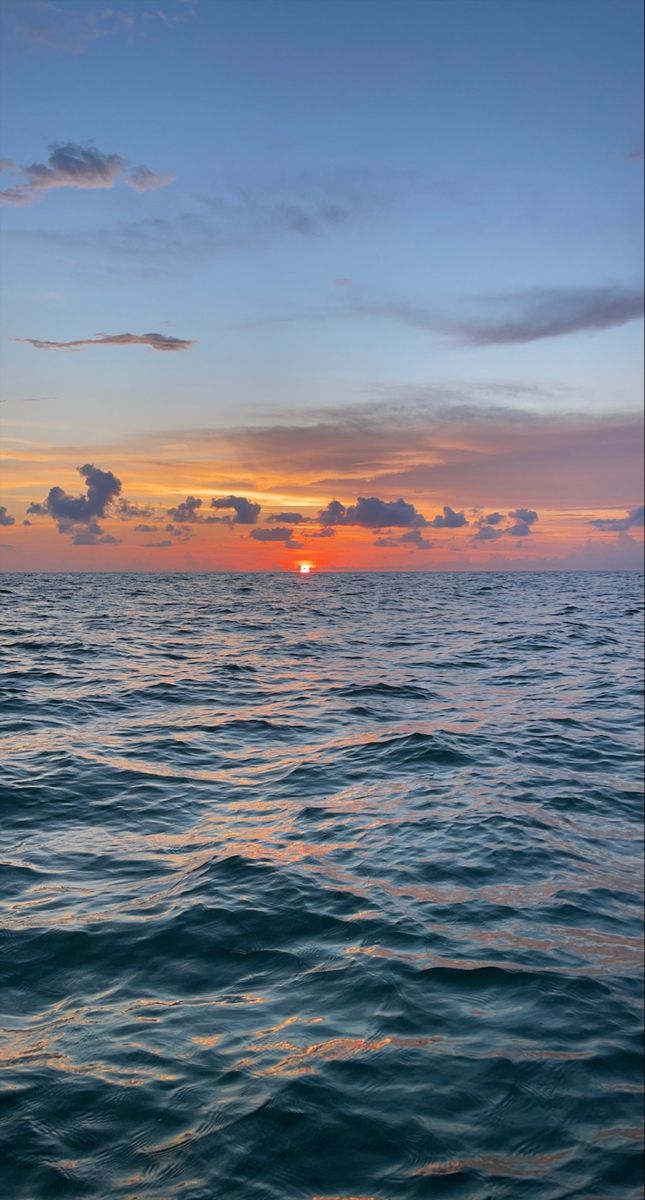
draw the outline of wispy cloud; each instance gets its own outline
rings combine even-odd
[[[518,344],[583,332],[601,331],[621,326],[642,317],[645,308],[642,290],[618,286],[601,287],[541,288],[500,297],[493,302],[494,314],[484,314],[481,318],[453,323],[452,330],[467,344],[483,346],[491,345]]]
[[[288,503],[277,499],[274,509],[301,511],[300,505],[308,496],[320,505],[327,496],[431,497],[433,505],[449,497],[456,512],[486,503],[488,511],[509,512],[530,497],[531,509],[569,507],[596,510],[625,505],[642,490],[642,412],[617,412],[598,416],[582,411],[530,411],[508,403],[483,403],[477,390],[469,401],[466,386],[460,394],[435,388],[394,391],[385,401],[285,417],[237,428],[168,429],[150,435],[148,454],[155,464],[167,462],[167,471],[192,480],[194,487],[212,488],[213,463],[217,461],[220,480],[252,480],[254,491],[292,497]]]
[[[325,308],[272,317],[249,323],[255,325],[296,322],[315,323],[348,318],[370,318],[390,320],[430,334],[455,339],[464,346],[481,347],[500,345],[518,345],[575,334],[597,332],[621,326],[643,317],[644,299],[642,290],[620,285],[604,286],[535,288],[519,292],[483,297],[475,301],[466,301],[459,307],[472,312],[454,313],[440,301],[427,305],[397,300],[384,301],[363,296],[356,287],[346,281],[335,298],[335,304]]]
[[[157,173],[149,168],[142,165],[143,166],[134,167],[130,172],[125,181],[133,189],[140,192],[149,191],[155,191],[168,185],[174,181],[174,176],[167,174],[161,175]]]
[[[69,341],[49,341],[32,338],[15,338],[15,342],[26,343],[40,350],[67,350],[78,351],[83,349],[87,346],[111,346],[144,345],[158,351],[184,351],[195,345],[194,341],[169,336],[154,332],[138,335],[129,333],[117,334],[98,334],[90,338],[77,339]]]
[[[106,38],[120,35],[140,38],[155,28],[173,28],[196,15],[198,0],[164,0],[162,5],[153,0],[140,0],[136,3],[124,4],[117,0],[109,7],[90,1],[57,3],[52,0],[21,0],[17,3],[5,0],[9,4],[18,36],[33,48],[79,55],[87,51],[93,44]]]
[[[326,175],[254,180],[244,184],[236,183],[215,193],[203,193],[188,206],[167,216],[149,215],[102,228],[67,231],[48,228],[21,230],[17,237],[67,251],[68,256],[81,256],[86,269],[88,256],[95,256],[98,263],[107,256],[109,269],[114,271],[116,259],[121,275],[126,266],[154,277],[167,278],[214,257],[261,250],[287,237],[309,243],[333,234],[349,224],[359,223],[390,206],[410,181],[402,172],[329,171]],[[149,176],[130,172],[130,186],[136,186],[136,179],[147,180]]]
[[[62,143],[52,143],[49,147],[50,153],[46,163],[36,163],[19,168],[22,178],[13,186],[0,192],[0,203],[18,205],[31,204],[49,190],[65,188],[81,190],[110,189],[120,179],[136,191],[156,190],[169,184],[174,177],[168,174],[161,175],[142,165],[134,167],[128,173],[128,162],[117,153],[105,154],[92,145],[82,146],[72,142]]]
[[[602,531],[611,532],[623,532],[632,528],[641,527],[645,524],[645,507],[641,505],[631,509],[623,518],[596,518],[589,521],[589,524]]]

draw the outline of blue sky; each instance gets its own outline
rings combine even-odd
[[[640,400],[642,333],[634,300],[641,288],[642,166],[642,17],[638,3],[566,0],[273,0],[129,2],[101,5],[6,0],[3,13],[2,156],[16,166],[4,174],[6,189],[24,184],[24,167],[47,163],[51,146],[73,143],[128,162],[109,188],[49,187],[3,209],[4,396],[10,437],[97,448],[164,430],[237,425],[383,402],[407,404],[411,396],[443,388],[485,407],[501,395],[522,411],[634,412]],[[140,345],[44,353],[18,338],[59,342],[149,329],[195,343],[186,354],[157,354]],[[153,191],[128,188],[126,169],[143,164],[165,181]],[[549,310],[555,333],[517,336]],[[490,327],[509,320],[516,332],[489,338]]]

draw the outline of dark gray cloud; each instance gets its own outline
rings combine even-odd
[[[64,528],[59,528],[61,532],[73,533],[72,544],[77,545],[97,545],[104,544],[115,545],[120,544],[120,540],[112,535],[106,534],[97,522],[93,521],[83,526],[71,523]]]
[[[602,531],[611,532],[623,532],[631,528],[640,527],[644,525],[645,506],[641,505],[631,509],[625,517],[619,518],[594,518],[587,523]]]
[[[142,543],[143,546],[150,548],[166,548],[170,547],[175,543],[170,539],[162,539],[156,542],[146,543]]]
[[[380,548],[389,548],[393,547],[414,548],[418,550],[429,550],[434,547],[435,542],[424,537],[420,531],[415,529],[401,535],[376,538],[373,545]]]
[[[269,515],[268,521],[283,524],[297,525],[309,522],[309,518],[297,512],[283,512]]]
[[[335,529],[329,525],[307,535],[312,538],[329,538],[335,536]]]
[[[474,535],[473,540],[476,542],[491,541],[497,540],[503,537],[505,530],[502,528],[496,528],[490,525],[482,524]]]
[[[352,525],[375,529],[402,527],[423,527],[428,525],[427,520],[412,505],[401,498],[391,501],[385,501],[376,497],[358,497],[356,504],[347,506],[336,500],[332,500],[325,509],[320,512],[318,519],[321,525]]]
[[[105,516],[122,490],[122,483],[111,471],[105,471],[89,463],[77,468],[86,484],[86,494],[78,497],[71,496],[58,486],[52,487],[44,501],[30,504],[26,513],[36,515],[49,515],[55,520],[59,533],[70,535],[75,545],[117,544],[117,539],[104,533],[97,520]]]
[[[154,509],[148,506],[141,505],[131,502],[125,498],[121,498],[116,504],[115,511],[121,519],[127,520],[134,519],[143,519],[155,516]]]
[[[98,334],[91,338],[77,339],[65,342],[49,341],[31,338],[14,338],[16,342],[27,343],[40,350],[67,350],[78,351],[87,346],[110,346],[145,345],[157,351],[183,351],[194,345],[194,341],[164,335],[159,333],[151,332],[139,335],[129,333],[119,334]]]
[[[512,520],[513,524],[505,528],[504,532],[509,536],[520,537],[528,537],[531,533],[531,526],[538,521],[538,514],[533,510],[522,508],[508,512],[508,517]]]
[[[438,514],[428,522],[428,525],[434,528],[459,528],[468,525],[469,523],[463,511],[457,512],[449,506],[444,506],[442,514]]]
[[[165,186],[174,178],[169,175],[160,175],[145,166],[136,166],[127,174],[128,162],[116,153],[106,154],[91,145],[82,146],[71,142],[49,144],[50,153],[46,163],[34,163],[21,168],[22,178],[16,185],[0,193],[0,202],[15,205],[23,205],[32,203],[48,190],[64,188],[87,190],[112,188],[117,180],[122,179],[137,191],[153,190]]]
[[[245,525],[252,525],[256,523],[261,510],[261,505],[239,496],[231,495],[224,497],[211,499],[211,508],[218,510],[231,510],[236,514],[231,518],[223,518],[227,523]]]
[[[157,532],[158,526],[153,524],[141,523],[133,527],[135,532],[146,533],[150,533]]]
[[[304,544],[293,539],[293,530],[289,528],[277,526],[273,528],[254,528],[249,536],[255,541],[267,543],[283,543],[289,548],[296,548],[300,547]]]
[[[177,522],[180,525],[199,522],[204,519],[199,511],[203,503],[202,499],[191,496],[187,496],[185,500],[180,502],[177,506],[168,509],[167,514],[173,522]],[[170,525],[166,525],[166,531],[170,532],[174,531]]]
[[[8,513],[6,506],[0,504],[0,526],[5,527],[11,526],[15,524],[15,518]]]
[[[537,511],[526,508],[518,508],[509,511],[506,515],[496,512],[480,516],[475,523],[477,530],[472,539],[474,543],[491,542],[506,536],[521,538],[529,537],[532,532],[532,527],[539,519]]]

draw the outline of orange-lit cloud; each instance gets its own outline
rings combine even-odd
[[[49,146],[50,153],[46,163],[35,163],[20,168],[8,160],[2,160],[2,170],[21,173],[22,177],[15,185],[0,193],[0,203],[15,205],[27,205],[42,197],[47,191],[61,188],[78,190],[111,189],[120,178],[136,191],[156,190],[171,183],[174,177],[168,174],[160,175],[144,165],[134,167],[128,175],[128,162],[116,153],[105,154],[92,145],[82,146],[71,142],[53,143]]]
[[[58,447],[7,438],[3,452],[6,506],[17,519],[7,533],[22,565],[80,564],[78,554],[92,555],[87,567],[106,566],[140,569],[149,560],[184,569],[292,569],[295,553],[306,545],[319,569],[457,569],[507,563],[526,566],[569,563],[638,565],[641,524],[640,418],[630,413],[600,418],[577,413],[558,418],[510,409],[416,403],[399,409],[395,418],[387,406],[315,414],[309,421],[286,420],[240,428],[157,431],[130,441],[95,447]],[[104,474],[124,484],[99,511],[90,496],[78,496],[77,464],[93,459]],[[52,518],[68,538],[52,540]]]

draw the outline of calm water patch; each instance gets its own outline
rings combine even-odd
[[[2,1195],[13,1198],[90,1197],[105,1200],[393,1200],[443,1196],[475,1200],[631,1200],[642,1195],[642,577],[633,574],[4,576],[2,843],[0,1176]]]

